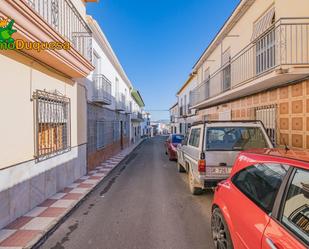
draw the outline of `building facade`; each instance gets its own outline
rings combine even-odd
[[[138,90],[134,89],[132,89],[131,94],[132,99],[131,104],[132,109],[131,114],[131,143],[137,143],[142,137],[142,124],[144,120],[143,113],[143,109],[145,105],[141,95]]]
[[[140,123],[142,122],[141,109],[144,105],[142,98],[137,90],[134,90],[132,85],[103,32],[96,21],[92,17],[88,16],[87,20],[90,28],[93,34],[92,43],[93,41],[93,52],[92,56],[95,69],[86,80],[87,92],[88,133],[88,144],[87,148],[88,168],[92,169],[97,166],[103,161],[118,153],[121,150],[127,147],[131,144],[138,141],[141,136],[141,130]]]
[[[171,132],[174,133],[185,134],[188,130],[190,126],[193,122],[197,120],[196,110],[192,108],[191,103],[192,105],[192,92],[197,86],[197,78],[195,73],[191,73],[185,83],[181,87],[177,93],[177,103],[175,104],[169,109],[170,113],[170,118]]]
[[[191,92],[190,107],[197,110],[197,119],[216,120],[240,120],[257,119],[263,122],[274,144],[279,146],[284,145],[296,148],[309,148],[309,84],[308,80],[309,72],[309,35],[307,31],[309,27],[309,2],[305,0],[288,1],[282,0],[242,0],[224,25],[193,67],[192,74],[196,75],[197,85]]]
[[[86,173],[87,116],[86,101],[85,95],[86,91],[83,80],[94,68],[91,62],[91,37],[92,33],[86,22],[86,1],[78,0],[70,1],[64,0],[61,8],[57,5],[53,5],[53,1],[44,1],[35,0],[31,1],[14,0],[0,2],[1,27],[8,27],[14,30],[11,37],[1,43],[0,56],[0,70],[2,74],[3,90],[0,94],[1,116],[7,122],[2,122],[0,149],[2,153],[0,159],[0,197],[1,201],[0,216],[0,228],[4,226],[30,210]],[[4,45],[11,44],[16,45],[18,41],[20,45],[19,49],[5,49]],[[47,42],[55,45],[46,48]],[[70,14],[70,19],[65,18]],[[42,49],[39,53],[38,46]]]
[[[170,132],[173,133],[179,133],[179,125],[178,121],[179,113],[178,102],[177,102],[169,109],[170,119]]]

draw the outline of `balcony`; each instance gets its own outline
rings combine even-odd
[[[133,112],[131,115],[131,119],[132,121],[141,122],[143,121],[143,117],[142,113],[138,112]]]
[[[198,108],[207,107],[261,91],[273,87],[277,87],[286,83],[306,77],[309,73],[309,18],[307,19],[281,19],[275,23],[273,27],[260,37],[251,43],[244,49],[237,54],[226,64],[219,69],[206,80],[199,85],[191,92],[190,101],[191,108]]]
[[[93,76],[93,101],[104,105],[110,105],[112,101],[111,90],[111,83],[105,76],[101,74],[98,74]]]
[[[60,42],[62,43],[69,42],[71,46],[69,50],[58,49],[37,51],[33,49],[31,50],[22,49],[22,51],[47,65],[72,78],[86,77],[94,68],[91,64],[91,51],[92,49],[91,32],[86,23],[70,0],[12,0],[8,1],[2,1],[0,7],[0,15],[4,17],[8,17],[15,20],[14,28],[18,31],[13,36],[15,40],[19,39],[25,42]]]
[[[124,94],[120,93],[119,93],[117,98],[116,105],[116,111],[126,111],[126,99]]]

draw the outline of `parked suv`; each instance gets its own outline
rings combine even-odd
[[[202,189],[208,188],[216,186],[218,182],[229,177],[232,167],[237,156],[240,151],[256,148],[274,148],[267,134],[262,122],[258,121],[221,121],[207,122],[199,122],[192,125],[182,145],[177,147],[177,155],[178,159],[177,166],[179,172],[188,172],[190,190],[192,194],[200,194]]]
[[[273,149],[260,150],[240,153],[235,163],[231,175],[227,180],[220,182],[216,188],[212,208],[212,231],[215,248],[229,249],[238,248],[263,249],[302,249],[309,248],[309,152]]]

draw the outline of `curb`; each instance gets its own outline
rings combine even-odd
[[[35,249],[40,248],[53,233],[62,225],[83,202],[87,200],[89,196],[111,178],[109,176],[123,164],[129,158],[132,153],[141,147],[141,144],[147,139],[143,138],[140,141],[121,151],[117,154],[102,162],[94,169],[90,171],[85,175],[77,179],[71,184],[48,198],[42,203],[38,205],[25,214],[15,220],[4,228],[0,230],[0,248]]]
[[[76,204],[69,209],[62,217],[57,220],[55,224],[50,227],[39,239],[29,245],[24,248],[26,249],[36,249],[40,248],[53,233],[65,222],[80,205],[87,200],[90,195],[101,186],[108,177],[110,175],[136,150],[137,150],[146,139],[141,139],[129,153],[113,168],[88,192],[79,200],[78,200]]]

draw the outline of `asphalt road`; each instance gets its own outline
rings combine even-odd
[[[210,213],[211,201],[213,196],[211,192],[207,192],[200,196],[192,196],[189,192],[186,174],[177,172],[176,162],[170,162],[165,154],[163,144],[165,137],[156,137],[145,141],[103,181],[100,185],[49,238],[40,248],[53,249],[213,249],[210,227]]]

